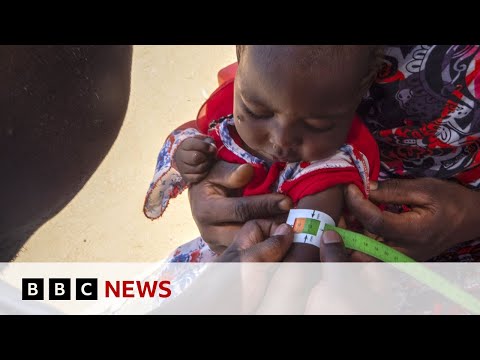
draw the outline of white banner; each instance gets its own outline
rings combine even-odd
[[[7,314],[480,314],[480,265],[473,263],[226,263],[185,264],[171,263],[4,263],[0,265],[0,314]]]

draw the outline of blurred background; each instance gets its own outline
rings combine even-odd
[[[144,217],[142,209],[145,194],[152,178],[158,152],[168,133],[183,122],[194,119],[199,108],[206,98],[217,86],[217,71],[236,60],[234,46],[163,46],[134,46],[133,50],[130,97],[125,119],[113,146],[85,185],[64,208],[33,233],[18,254],[15,261],[55,262],[68,261],[142,262],[156,261],[165,257],[177,246],[197,236],[198,232],[191,216],[187,193],[172,201],[164,216],[160,219],[152,221]]]

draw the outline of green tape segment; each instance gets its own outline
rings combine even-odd
[[[392,263],[392,266],[408,274],[446,297],[455,303],[462,306],[470,312],[474,314],[480,314],[480,300],[451,282],[425,266],[402,253],[382,243],[361,234],[326,224],[324,230],[332,230],[341,235],[344,243],[347,248],[367,254],[384,262]]]
[[[368,237],[364,235],[330,225],[326,223],[324,230],[331,230],[335,231],[341,235],[346,247],[350,249],[362,252],[378,259],[384,262],[415,262],[415,260],[396,250],[382,243]]]

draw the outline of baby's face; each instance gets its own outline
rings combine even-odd
[[[366,56],[355,58],[351,56],[341,61],[333,61],[329,59],[312,64],[304,61],[304,53],[309,46],[248,46],[242,53],[235,82],[234,107],[235,122],[238,133],[251,153],[267,161],[297,162],[318,160],[333,155],[345,141],[353,118],[362,96],[360,85],[367,67]]]

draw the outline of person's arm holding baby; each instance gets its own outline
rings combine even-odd
[[[208,174],[215,160],[216,147],[211,143],[209,138],[203,138],[202,137],[185,139],[177,149],[175,155],[175,165],[185,182],[190,185],[197,183],[204,179]],[[302,198],[299,202],[297,207],[303,209],[308,209],[319,210],[328,214],[337,224],[343,208],[343,186],[339,185],[328,189],[319,193]],[[318,248],[309,244],[293,243],[284,260],[284,261],[295,262],[316,262],[320,260],[319,255]]]

